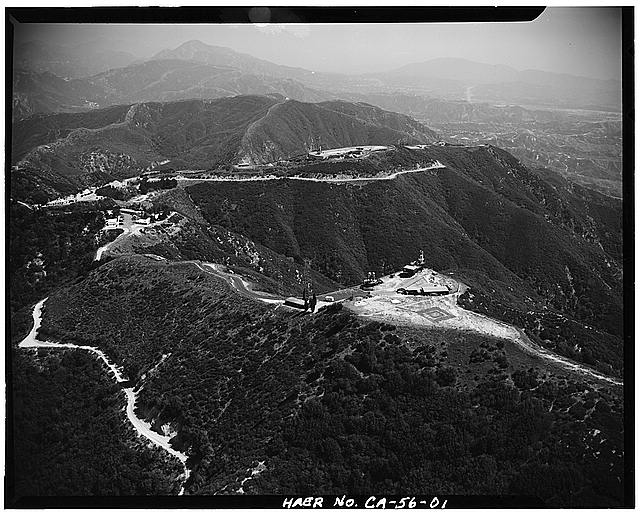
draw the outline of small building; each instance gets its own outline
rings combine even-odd
[[[430,284],[419,289],[420,295],[445,295],[450,293],[450,289],[446,286],[442,285]]]
[[[307,303],[303,299],[295,297],[289,297],[285,300],[284,305],[287,306],[299,309],[306,310],[308,307]]]
[[[137,224],[141,224],[148,225],[151,223],[151,219],[148,217],[144,217],[146,218],[140,218],[135,221]]]
[[[310,159],[324,160],[328,159],[328,155],[324,154],[325,153],[320,153],[320,149],[316,152],[310,152],[307,154],[307,158]]]
[[[121,213],[125,213],[133,215],[143,215],[143,211],[141,210],[137,210],[129,208],[121,208],[120,211]]]
[[[420,271],[422,267],[417,265],[405,265],[402,270],[400,274],[400,277],[404,278],[413,276],[418,272]]]
[[[118,219],[116,218],[109,218],[107,219],[106,220],[106,227],[117,227],[118,223]]]
[[[382,283],[381,279],[377,278],[376,273],[372,271],[371,271],[367,273],[367,276],[363,281],[361,288],[370,288]]]

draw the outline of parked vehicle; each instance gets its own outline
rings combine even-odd
[[[397,291],[397,293],[404,295],[419,295],[419,291],[417,290],[408,290],[404,288],[399,288]]]

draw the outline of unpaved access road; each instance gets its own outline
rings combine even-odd
[[[550,351],[530,340],[524,332],[514,326],[463,308],[457,304],[457,298],[467,288],[449,276],[435,273],[438,280],[449,285],[454,292],[446,296],[418,297],[399,295],[394,290],[402,284],[407,286],[430,272],[426,271],[408,279],[402,279],[394,275],[384,276],[382,285],[376,286],[369,297],[358,297],[346,306],[361,317],[426,328],[443,328],[474,331],[484,335],[497,337],[509,340],[526,352],[564,369],[618,386],[624,385],[621,379],[605,375],[595,370]],[[234,290],[244,296],[265,302],[282,303],[283,298],[252,290],[252,283],[245,280],[240,276],[222,271],[219,265],[192,261],[199,269],[227,281]],[[337,290],[333,295],[340,296],[342,292],[353,292],[353,289]],[[316,311],[323,307],[332,302],[319,302]],[[429,317],[435,311],[437,315]]]
[[[187,263],[192,263],[200,270],[223,280],[229,284],[231,288],[241,295],[245,297],[270,303],[283,303],[285,300],[278,297],[267,293],[253,290],[253,283],[247,281],[240,276],[232,273],[223,271],[220,265],[216,264],[198,261],[190,261]]]
[[[289,180],[331,183],[348,183],[378,181],[386,181],[395,179],[400,175],[424,172],[432,170],[447,167],[439,162],[433,163],[433,165],[421,168],[398,171],[384,176],[362,177],[350,177],[338,178],[334,177],[320,178],[316,178],[300,176],[276,176],[272,175],[247,177],[243,178],[229,177],[193,178],[178,176],[175,180],[185,182],[243,182],[266,181]]]
[[[122,375],[120,368],[110,361],[104,353],[99,348],[83,345],[79,345],[68,343],[56,343],[38,340],[37,335],[42,323],[42,309],[47,297],[36,304],[33,311],[33,327],[24,339],[17,345],[21,348],[26,349],[40,348],[53,349],[67,348],[86,350],[96,355],[107,365],[109,372],[118,383],[128,382]],[[190,472],[187,466],[187,455],[172,448],[170,444],[171,437],[157,433],[151,429],[151,425],[134,414],[137,396],[139,392],[129,387],[122,388],[127,398],[126,414],[131,424],[138,433],[179,460],[184,467],[183,478],[180,495],[184,494],[184,486],[189,476]]]

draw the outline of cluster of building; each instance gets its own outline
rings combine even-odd
[[[403,295],[425,295],[429,296],[440,295],[445,295],[451,293],[451,289],[445,284],[441,284],[435,271],[427,269],[423,251],[421,251],[418,260],[404,266],[397,276],[399,278],[408,280],[406,285],[397,289],[396,292]],[[369,272],[361,285],[361,289],[366,290],[372,290],[377,284],[382,284],[382,280],[377,278],[375,272]]]
[[[45,206],[66,206],[73,203],[81,201],[90,201],[96,199],[92,189],[85,189],[85,190],[74,195],[69,196],[55,199],[48,202]]]
[[[307,158],[311,160],[320,160],[350,158],[361,158],[373,152],[389,150],[389,146],[368,146],[348,147],[324,150],[321,147],[316,150],[308,151]]]
[[[106,230],[119,228],[122,224],[124,220],[122,213],[118,214],[113,210],[107,210],[106,213],[107,217],[106,222],[104,229]]]
[[[289,297],[285,300],[284,305],[287,306],[305,311],[309,311],[314,312],[315,308],[317,304],[317,299],[314,291],[312,295],[309,299],[304,292],[303,294],[303,298],[301,299],[297,297]]]
[[[106,221],[105,229],[114,229],[119,227],[121,222],[121,218],[115,217],[117,218],[107,218]]]
[[[396,290],[398,294],[407,295],[425,295],[429,296],[446,295],[451,292],[448,286],[437,283],[436,272],[427,270],[425,266],[424,255],[423,251],[421,251],[419,260],[408,265],[405,265],[399,275],[402,278],[412,278],[421,273],[428,272],[419,279],[414,279],[408,283],[406,287],[401,287]]]

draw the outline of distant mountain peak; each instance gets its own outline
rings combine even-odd
[[[189,40],[172,49],[164,49],[153,56],[152,60],[168,58],[166,57],[188,59],[193,58],[202,62],[211,63],[219,63],[217,62],[212,62],[211,59],[218,59],[221,57],[226,58],[230,57],[234,59],[242,58],[260,60],[247,54],[240,53],[230,48],[222,46],[211,45],[198,40]]]
[[[173,59],[192,60],[212,65],[233,67],[241,71],[255,75],[292,79],[298,79],[310,76],[314,73],[306,69],[291,67],[274,63],[227,47],[210,45],[199,40],[190,40],[173,49],[165,49],[153,56],[151,60],[166,59]]]
[[[195,40],[190,40],[178,46],[178,48],[182,47],[197,48],[208,48],[211,46],[199,40]]]
[[[203,42],[199,40],[190,40],[183,43],[174,49],[173,51],[185,50],[192,51],[215,52],[222,52],[230,54],[234,54],[239,53],[234,50],[230,48],[222,46],[208,44]]]

